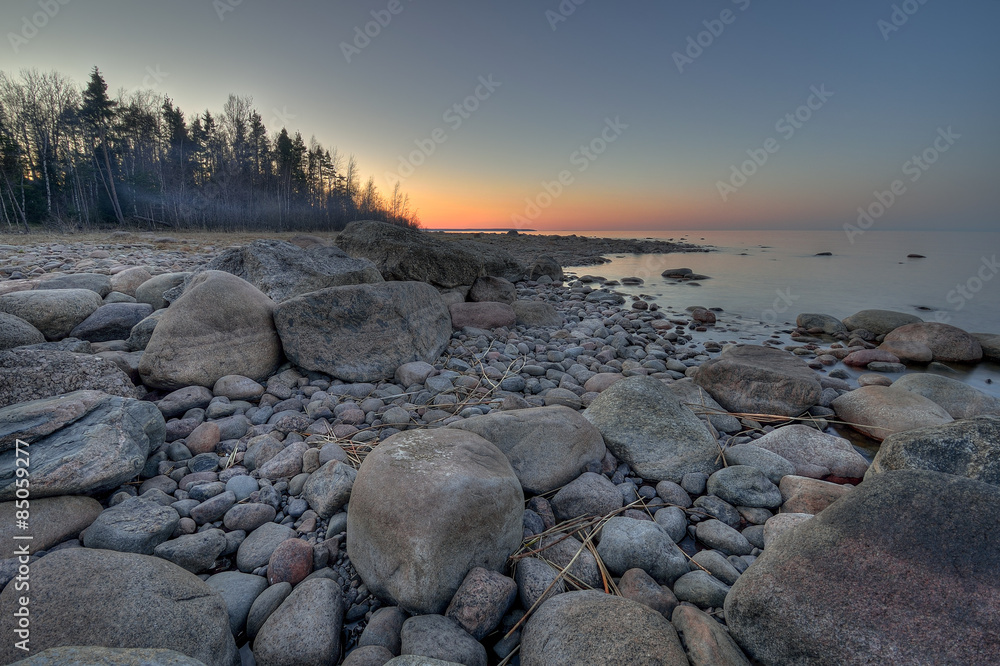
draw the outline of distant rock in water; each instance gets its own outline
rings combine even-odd
[[[824,252],[820,252],[815,254],[814,256],[832,256],[832,252],[826,251]]]
[[[926,258],[926,256],[921,254],[912,253],[907,255],[907,258]]]

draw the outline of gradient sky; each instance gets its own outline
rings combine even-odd
[[[899,179],[903,191],[875,223],[879,229],[997,229],[1000,221],[1000,122],[1000,3],[995,0],[848,0],[822,3],[797,0],[689,0],[681,2],[586,0],[529,0],[479,1],[385,0],[271,2],[252,0],[70,0],[16,52],[9,40],[48,0],[5,0],[0,7],[0,70],[55,69],[83,82],[93,64],[100,67],[111,89],[147,87],[168,94],[190,117],[205,109],[220,110],[229,92],[251,96],[271,132],[283,125],[357,157],[363,174],[374,174],[382,190],[421,141],[445,138],[402,183],[426,228],[530,226],[537,229],[624,230],[739,228],[840,229]],[[724,201],[718,187],[756,150],[759,158],[769,136],[775,138],[766,162]],[[791,135],[779,121],[808,101],[813,87],[833,92]],[[343,51],[376,11],[392,18],[349,62]],[[465,119],[446,111],[475,93],[481,76],[501,84]],[[628,126],[593,160],[576,151],[600,137],[609,118]],[[958,135],[925,171],[907,161],[931,148],[940,131]],[[700,35],[704,48],[680,71],[674,57]],[[542,183],[556,181],[564,170],[562,192],[548,200]],[[544,204],[533,212],[527,200]]]

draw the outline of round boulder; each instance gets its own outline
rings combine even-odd
[[[476,566],[499,572],[522,541],[523,491],[506,457],[493,444],[473,433],[450,429],[404,431],[385,440],[366,457],[353,484],[347,528],[347,555],[371,591],[385,601],[415,613],[443,613],[468,572]]]
[[[274,302],[260,291],[240,278],[221,271],[205,271],[192,278],[185,291],[160,319],[153,332],[139,366],[139,372],[146,384],[157,388],[174,389],[194,385],[212,387],[223,376],[237,374],[261,381],[269,376],[281,361],[281,345],[273,321]]]
[[[61,646],[98,646],[110,648],[160,648],[174,650],[210,666],[236,666],[240,661],[223,599],[195,575],[170,562],[156,557],[89,548],[72,548],[51,553],[31,564],[30,615],[30,646],[33,652]],[[0,595],[0,610],[5,618],[13,617],[23,593],[9,584]],[[0,662],[9,663],[24,656],[11,639],[0,644]]]

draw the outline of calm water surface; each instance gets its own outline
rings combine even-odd
[[[927,321],[943,321],[972,332],[1000,333],[1000,277],[996,261],[1000,254],[1000,232],[867,232],[850,242],[843,232],[809,231],[572,232],[582,236],[673,239],[715,248],[715,252],[656,255],[613,255],[609,264],[567,268],[571,273],[598,275],[614,280],[633,275],[644,280],[643,286],[615,286],[621,293],[650,295],[665,309],[679,312],[693,305],[723,308],[719,323],[728,322],[749,334],[734,337],[733,341],[752,341],[793,324],[799,312],[827,313],[841,319],[863,309],[885,309],[914,314]],[[989,362],[970,366],[954,366],[954,376],[990,394],[1000,396],[1000,366]],[[684,267],[711,277],[695,286],[660,277],[664,269]],[[722,341],[718,328],[708,336]],[[907,258],[907,254],[921,254],[926,258]],[[815,256],[829,251],[831,256]]]

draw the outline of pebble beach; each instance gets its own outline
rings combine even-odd
[[[608,253],[671,253],[679,266],[706,249],[687,243],[505,234],[437,234],[357,221],[340,234],[253,236],[117,233],[102,237],[4,238],[0,261],[0,614],[28,619],[0,648],[0,663],[315,664],[379,665],[494,664],[992,664],[1000,652],[1000,538],[993,516],[1000,497],[1000,401],[949,375],[949,368],[1000,361],[1000,331],[971,331],[897,312],[865,309],[842,319],[801,308],[793,326],[752,325],[707,303],[682,309],[618,291],[600,275],[567,275],[564,266],[592,266],[596,274]],[[664,276],[682,282],[706,279],[688,268],[671,268]]]

